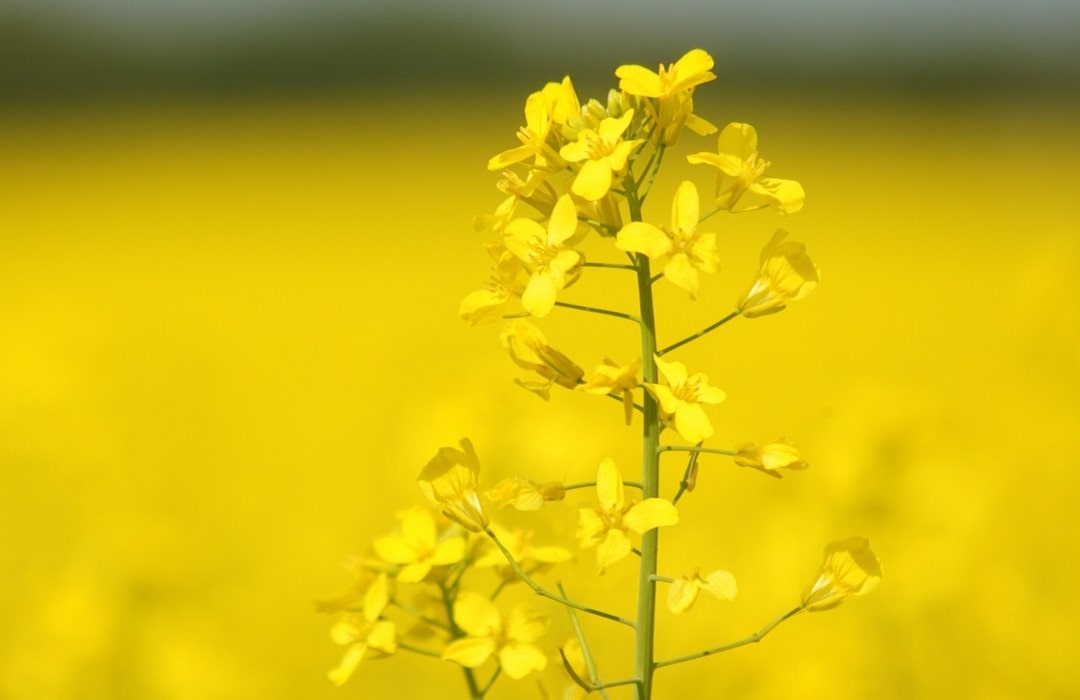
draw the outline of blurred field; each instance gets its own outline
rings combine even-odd
[[[340,655],[310,603],[349,583],[340,563],[391,526],[393,512],[416,501],[415,474],[437,448],[471,435],[490,481],[511,474],[587,479],[605,454],[629,467],[638,448],[607,402],[559,394],[547,406],[516,387],[493,328],[469,329],[456,318],[457,301],[482,282],[488,266],[470,219],[499,203],[485,160],[513,142],[527,85],[519,93],[461,102],[404,98],[105,105],[8,113],[0,119],[0,610],[0,699],[429,697],[461,682],[450,665],[413,657],[363,665],[351,685],[335,690],[324,677]],[[686,501],[684,529],[664,540],[663,561],[676,570],[694,565],[703,540],[715,543],[715,564],[736,573],[741,595],[731,605],[708,601],[684,618],[661,614],[663,657],[744,636],[792,605],[829,539],[866,534],[884,563],[886,578],[874,594],[827,613],[797,617],[758,646],[660,672],[661,698],[692,682],[704,698],[1066,698],[1080,695],[1072,648],[1080,616],[1074,603],[1080,528],[1071,514],[1080,493],[1075,444],[1080,424],[1080,231],[1068,208],[1080,189],[1080,128],[1069,105],[979,97],[907,100],[734,94],[699,108],[711,120],[754,122],[775,175],[801,180],[809,194],[805,211],[790,218],[760,212],[708,223],[722,234],[723,269],[693,306],[674,293],[661,293],[661,333],[673,341],[723,315],[755,269],[758,249],[777,226],[806,242],[824,280],[814,295],[778,316],[734,323],[679,354],[729,393],[713,412],[718,444],[792,435],[814,465],[779,482],[705,459],[701,488]],[[551,340],[588,367],[605,354],[628,361],[638,352],[627,327],[562,314],[543,325]],[[586,276],[566,299],[598,303],[612,280]],[[628,566],[603,578],[593,600],[614,599],[632,581]],[[664,220],[677,181],[672,174],[650,202],[653,216]],[[531,697],[533,682],[503,682],[493,698]],[[712,174],[682,166],[677,172],[707,188]],[[622,632],[597,642],[617,654]],[[711,138],[681,151],[712,149]],[[575,505],[562,511],[572,532]],[[565,574],[579,590],[589,578]]]

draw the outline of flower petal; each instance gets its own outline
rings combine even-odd
[[[639,534],[643,534],[649,530],[657,527],[674,525],[678,523],[679,519],[677,508],[668,500],[660,498],[648,498],[634,505],[623,517],[623,523],[630,529]]]
[[[496,645],[494,639],[487,637],[467,637],[453,642],[447,646],[442,655],[441,659],[453,661],[467,668],[475,668],[487,661],[495,651]]]
[[[640,222],[631,222],[622,228],[618,233],[616,239],[616,246],[619,250],[643,253],[651,259],[655,259],[668,254],[672,247],[672,241],[662,230],[651,224]]]
[[[547,658],[539,649],[529,644],[509,643],[499,653],[499,662],[507,676],[516,680],[523,678],[533,671],[543,670],[547,664]]]

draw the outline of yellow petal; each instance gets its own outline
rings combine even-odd
[[[697,300],[699,289],[699,278],[697,270],[692,265],[688,256],[684,253],[679,253],[671,257],[665,266],[664,271],[665,278],[677,286],[689,292],[692,300]]]
[[[675,194],[672,210],[672,231],[692,232],[696,229],[699,219],[699,198],[695,185],[690,181],[684,181],[680,185]]]
[[[461,560],[464,556],[466,549],[466,540],[462,537],[452,537],[438,543],[430,556],[430,561],[432,565],[441,566],[452,564]]]
[[[369,648],[378,650],[390,654],[395,653],[397,648],[396,639],[396,626],[392,621],[386,620],[381,620],[374,623],[370,632],[367,638],[367,644]]]
[[[452,642],[444,651],[441,658],[445,660],[453,661],[467,668],[475,668],[487,661],[495,651],[495,641],[489,637],[468,637]]]
[[[416,552],[412,545],[404,537],[397,535],[388,535],[374,539],[372,547],[376,555],[385,562],[395,564],[406,564],[415,560]]]
[[[642,222],[631,222],[622,228],[616,236],[616,246],[619,250],[643,253],[651,259],[655,259],[667,254],[672,248],[671,239],[660,229],[650,224]]]
[[[564,195],[559,198],[554,207],[548,225],[546,240],[547,244],[552,247],[558,246],[574,235],[577,229],[577,209],[570,195]]]
[[[714,430],[701,404],[680,402],[674,413],[674,428],[685,440],[691,443],[697,443],[709,438],[714,434]]]
[[[402,536],[416,547],[421,548],[428,548],[436,543],[436,523],[431,511],[422,507],[414,507],[400,513],[399,517]]]
[[[735,157],[744,162],[758,151],[758,140],[756,129],[749,124],[732,122],[725,126],[718,139],[718,153]]]
[[[604,540],[598,545],[597,554],[598,571],[602,573],[611,565],[629,555],[631,550],[631,542],[621,530],[612,529],[607,531]]]
[[[721,600],[729,601],[734,599],[737,594],[737,583],[734,576],[729,572],[722,570],[717,570],[707,575],[702,588]]]
[[[581,508],[579,511],[579,520],[575,535],[581,547],[590,547],[598,541],[600,534],[605,530],[605,523],[601,516],[594,510],[590,508]]]
[[[620,472],[611,458],[605,458],[601,463],[598,469],[596,489],[599,503],[604,511],[622,510],[624,502],[624,488]]]
[[[623,522],[627,527],[639,534],[643,534],[649,530],[657,527],[674,525],[678,523],[679,518],[677,509],[670,501],[660,498],[650,498],[637,503],[624,515]]]
[[[596,201],[602,198],[610,190],[612,179],[612,169],[605,160],[588,160],[582,166],[570,189],[573,193],[589,201]]]
[[[463,591],[458,597],[454,604],[453,611],[455,623],[467,633],[480,638],[502,628],[502,618],[497,608],[485,596],[469,591]]]
[[[659,97],[661,93],[661,85],[659,76],[655,72],[638,65],[622,65],[615,71],[615,75],[620,78],[619,88],[627,93],[647,97]]]
[[[774,178],[760,178],[750,186],[751,191],[766,199],[783,213],[794,213],[800,210],[803,206],[805,198],[805,191],[798,181]]]
[[[550,313],[556,300],[559,286],[551,274],[547,274],[543,272],[536,272],[531,276],[521,300],[522,307],[531,314],[538,317],[542,317]]]
[[[679,577],[670,586],[667,597],[667,604],[669,609],[674,613],[682,613],[690,609],[697,597],[699,589],[697,585],[683,577]]]
[[[354,644],[347,648],[340,663],[332,670],[328,673],[328,677],[335,685],[340,686],[344,684],[351,676],[363,658],[367,648],[362,644]]]
[[[493,322],[501,318],[510,299],[510,295],[502,290],[479,289],[469,294],[460,302],[458,315],[471,326]]]
[[[550,623],[548,617],[528,608],[517,608],[508,616],[505,630],[507,638],[524,643],[531,643],[546,633]]]
[[[506,645],[499,653],[499,662],[507,676],[515,680],[523,678],[533,671],[543,670],[547,664],[547,657],[537,648],[528,644],[511,643]]]
[[[380,574],[371,585],[365,594],[363,607],[365,620],[370,623],[376,621],[389,603],[390,597],[389,581],[386,574]]]

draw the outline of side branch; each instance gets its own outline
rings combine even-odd
[[[535,593],[571,608],[620,623],[636,629],[636,622],[614,614],[592,608],[576,602],[546,590],[522,569],[511,553],[488,527],[484,531],[500,550],[519,578]]]
[[[698,332],[660,350],[655,354],[662,356],[671,351],[678,348],[703,336],[721,326],[740,315],[739,311],[733,311],[728,315],[716,322]]]
[[[658,447],[659,452],[671,451],[674,452],[680,452],[701,453],[716,454],[728,456],[735,456],[737,453],[733,450],[717,448],[707,448],[699,445],[691,446],[669,445],[663,445]]]
[[[621,318],[640,324],[642,322],[639,317],[627,313],[611,310],[574,304],[568,302],[556,301],[554,305],[560,307]]]
[[[776,627],[788,619],[803,611],[804,607],[800,605],[776,618],[760,630],[745,638],[725,645],[683,656],[656,662],[655,668],[660,668],[698,659],[724,652],[745,645],[759,642]]]

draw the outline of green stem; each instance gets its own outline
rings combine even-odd
[[[612,263],[594,262],[589,262],[587,261],[581,264],[584,267],[592,267],[612,269],[635,270],[634,265]]]
[[[466,636],[464,632],[455,622],[453,612],[453,597],[449,588],[443,584],[439,585],[444,607],[450,622],[451,634],[452,639],[457,639]],[[480,690],[476,677],[472,669],[465,667],[461,667],[467,684],[471,700],[483,700],[483,694]]]
[[[702,658],[727,651],[745,645],[758,642],[779,625],[804,610],[801,605],[777,617],[760,630],[745,638],[728,644],[687,655],[657,662],[655,668],[660,668]]]
[[[657,352],[658,355],[662,356],[669,352],[703,336],[721,326],[731,320],[740,315],[738,311],[733,311],[728,315],[716,322],[698,332],[662,349]]]
[[[653,577],[657,573],[658,550],[658,529],[654,528],[643,534],[639,567],[634,669],[636,678],[640,680],[638,687],[638,700],[650,700],[652,696],[654,663],[656,583]],[[656,329],[649,257],[640,253],[635,255],[640,312],[641,354],[643,363],[643,382],[656,384],[658,377],[656,361]],[[642,498],[647,499],[659,496],[659,442],[660,424],[658,403],[651,393],[644,391],[643,410],[642,457]],[[641,201],[635,188],[628,187],[630,195],[627,199],[631,221],[642,221]],[[634,185],[631,177],[626,185]]]
[[[421,655],[437,658],[441,658],[442,656],[441,652],[421,648],[399,641],[397,643],[397,648]]]

